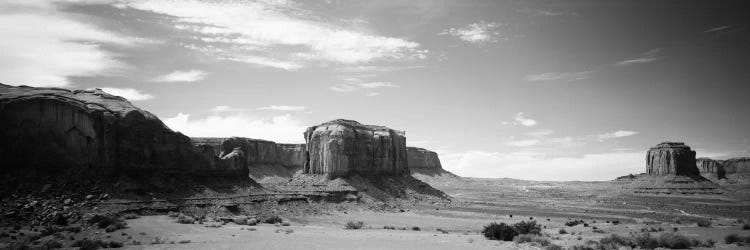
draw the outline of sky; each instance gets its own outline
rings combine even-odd
[[[498,1],[386,0],[370,1],[216,0],[7,0],[0,2],[0,81],[5,84],[76,89],[100,88],[109,93],[121,96],[162,119],[169,127],[190,136],[242,136],[288,143],[303,143],[304,128],[341,117],[406,131],[407,144],[437,151],[445,169],[464,177],[503,177],[536,180],[609,180],[621,175],[645,172],[645,151],[661,141],[684,141],[701,156],[722,159],[750,155],[750,97],[750,9],[746,1],[613,1],[603,0]]]

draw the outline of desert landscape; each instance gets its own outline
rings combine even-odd
[[[498,249],[585,250],[660,249],[750,249],[750,69],[750,0],[639,1],[616,0],[0,0],[0,250],[97,249]]]
[[[1,241],[5,249],[98,248],[193,249],[345,249],[541,249],[698,248],[742,249],[748,244],[750,190],[748,181],[750,158],[725,160],[695,159],[696,152],[683,143],[661,142],[645,151],[644,174],[624,176],[609,181],[591,182],[535,181],[461,177],[443,169],[438,154],[427,149],[408,147],[403,131],[340,119],[323,123],[299,132],[307,143],[295,145],[248,138],[190,138],[167,128],[159,119],[120,97],[97,90],[85,91],[1,85],[0,108],[3,142],[0,158],[4,159]]]

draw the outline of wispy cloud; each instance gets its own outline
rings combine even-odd
[[[540,140],[536,139],[527,139],[525,140],[510,140],[508,143],[507,141],[507,145],[517,147],[527,147],[536,145],[540,143]]]
[[[326,21],[314,12],[302,9],[300,4],[290,1],[232,1],[228,0],[208,1],[188,0],[182,1],[160,0],[135,0],[126,2],[129,7],[166,15],[176,18],[175,28],[195,34],[196,40],[188,47],[213,55],[218,58],[289,70],[296,70],[316,61],[346,64],[354,64],[380,61],[422,59],[428,54],[418,43],[399,38],[373,34],[344,25]]]
[[[632,136],[637,134],[639,133],[635,131],[623,130],[619,130],[614,132],[608,133],[606,133],[598,135],[598,140],[602,141],[604,140],[618,138]]]
[[[269,106],[258,108],[258,110],[265,110],[284,111],[303,111],[307,110],[307,107],[303,106],[298,106],[280,105],[273,105]]]
[[[519,125],[523,126],[530,127],[537,125],[537,124],[536,120],[524,117],[524,116],[523,112],[518,112],[515,116],[513,121],[505,121],[501,123],[504,125]]]
[[[150,94],[142,93],[141,91],[131,88],[118,88],[104,87],[99,89],[103,91],[110,94],[123,97],[131,101],[142,101],[152,99],[155,97]]]
[[[525,81],[536,82],[559,81],[566,82],[578,81],[590,78],[595,71],[591,71],[569,72],[550,72],[534,74],[527,75],[523,78]]]
[[[453,28],[447,29],[438,34],[443,35],[450,35],[459,38],[459,39],[472,44],[484,44],[498,41],[498,39],[501,35],[498,28],[504,25],[496,22],[487,22],[481,21],[479,22],[470,24],[466,26],[458,28]]]
[[[72,84],[68,77],[79,76],[110,75],[128,67],[119,61],[114,54],[102,48],[102,44],[121,46],[130,46],[138,44],[137,40],[105,30],[92,24],[79,16],[74,17],[59,10],[54,1],[4,1],[0,3],[0,9],[4,11],[0,16],[0,64],[2,71],[0,75],[0,81],[8,84],[17,85],[64,87]]]
[[[658,56],[662,49],[660,48],[655,48],[641,54],[637,57],[621,61],[616,63],[617,66],[630,66],[630,65],[646,63],[652,62],[658,59]]]
[[[177,70],[170,73],[153,78],[151,81],[156,82],[194,82],[203,80],[209,74],[205,72],[200,70],[191,70],[183,71]]]
[[[351,92],[362,89],[396,88],[401,86],[390,82],[380,81],[374,81],[370,79],[376,76],[375,74],[361,74],[357,75],[347,75],[339,76],[338,79],[343,82],[333,85],[329,89],[336,92]],[[371,91],[364,94],[367,96],[373,96],[380,95],[380,93]]]
[[[722,31],[726,30],[732,27],[729,25],[723,25],[725,26],[720,26],[708,29],[703,32],[706,33],[710,33]]]

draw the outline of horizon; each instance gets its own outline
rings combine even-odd
[[[542,1],[463,2],[453,1],[312,1],[194,1],[45,0],[0,2],[0,51],[0,84],[101,90],[122,97],[160,118],[168,127],[191,137],[246,137],[284,143],[304,143],[305,128],[339,118],[406,131],[407,145],[438,152],[443,168],[463,177],[506,178],[535,181],[607,181],[623,175],[644,173],[647,148],[665,141],[685,142],[701,157],[720,159],[750,156],[750,119],[747,114],[750,72],[745,69],[750,62],[750,19],[742,11],[742,1],[729,1],[707,7],[704,1],[673,3],[658,2]]]

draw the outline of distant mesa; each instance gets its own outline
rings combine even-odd
[[[325,174],[332,178],[348,176],[353,174],[370,175],[399,175],[408,173],[408,165],[405,133],[382,126],[370,125],[365,125],[352,120],[338,119],[310,127],[304,133],[306,144],[306,161],[303,173],[312,174]]]
[[[640,176],[629,176],[633,181],[629,186],[636,194],[659,195],[712,195],[723,194],[724,192],[719,186],[700,175],[700,172],[696,164],[695,152],[688,146],[680,142],[662,142],[651,148],[647,151],[646,162],[646,175]],[[624,180],[627,178],[617,179]]]
[[[726,179],[726,172],[723,163],[723,161],[715,160],[708,158],[696,158],[696,164],[700,172],[701,176],[710,179],[715,180]]]
[[[429,169],[438,169],[442,170],[442,166],[438,157],[437,153],[423,148],[413,147],[407,147],[407,156],[408,165],[410,169],[424,168]]]
[[[260,173],[288,176],[292,175],[294,171],[302,168],[304,164],[304,152],[305,144],[288,144],[276,143],[272,141],[240,137],[219,138],[199,137],[190,138],[197,149],[201,152],[202,160],[218,172],[228,172],[223,169],[232,170],[239,170],[246,175],[250,173],[250,176],[255,177]]]
[[[679,175],[684,176],[695,176],[700,174],[696,166],[695,151],[691,150],[690,147],[680,142],[663,142],[649,149],[647,153],[647,174],[653,176]]]

